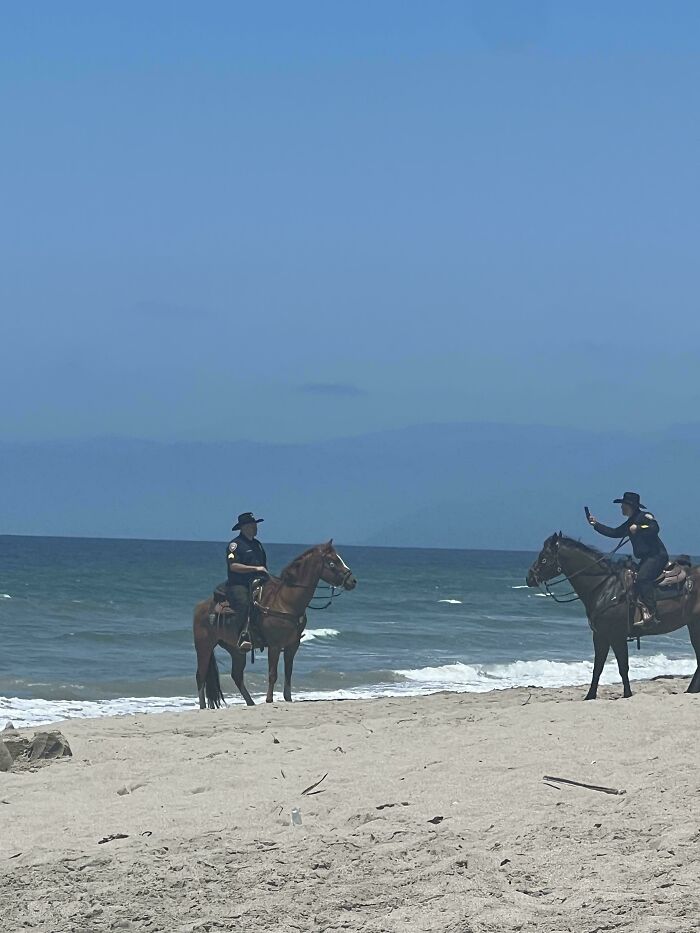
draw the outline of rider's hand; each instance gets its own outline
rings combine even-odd
[[[630,524],[629,530],[630,534],[635,534],[638,530],[638,526],[635,524],[631,525]]]
[[[270,573],[267,568],[263,566],[260,566],[256,568],[256,572],[260,573],[261,574],[269,576],[271,574]]]
[[[592,514],[588,519],[589,524],[594,527],[597,523],[597,520]]]

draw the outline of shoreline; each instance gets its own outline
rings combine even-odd
[[[533,662],[521,661],[503,665],[467,665],[459,661],[434,668],[416,669],[413,680],[387,682],[335,689],[305,689],[299,686],[295,693],[295,703],[338,702],[370,702],[383,699],[402,699],[427,697],[444,693],[475,696],[521,689],[537,690],[584,689],[590,681],[593,661],[552,661],[541,659]],[[197,698],[195,694],[165,695],[144,693],[135,695],[94,698],[57,698],[0,696],[0,733],[6,722],[11,722],[18,730],[49,726],[56,723],[139,715],[161,715],[198,711]],[[635,685],[663,678],[691,679],[696,666],[695,658],[668,658],[663,653],[631,658],[630,679]],[[521,679],[527,678],[530,664],[543,669],[541,680],[554,680],[554,683],[497,683],[492,671],[516,668]],[[220,671],[228,709],[245,705],[224,669]],[[615,662],[608,660],[600,684],[614,688],[620,682]],[[257,705],[264,704],[265,690],[260,673],[254,683],[248,675],[249,689]],[[454,681],[437,682],[424,675],[431,671],[456,672]],[[275,702],[283,702],[279,683]],[[472,674],[472,682],[459,680],[466,674]],[[575,673],[577,681],[569,680]],[[410,672],[394,671],[398,675]]]
[[[478,694],[450,693],[350,702],[308,702],[153,715],[73,720],[58,723],[75,756],[29,772],[0,774],[0,910],[8,929],[19,928],[28,916],[34,930],[67,933],[75,930],[194,931],[240,929],[250,933],[274,930],[455,931],[571,933],[598,929],[640,933],[689,933],[697,927],[700,856],[697,797],[700,784],[694,754],[700,698],[685,694],[686,678],[664,677],[637,683],[634,697],[623,701],[619,685],[602,687],[597,702],[582,703],[583,688],[516,688]],[[542,780],[548,774],[626,791],[619,796]],[[301,808],[302,826],[290,825],[293,807]]]

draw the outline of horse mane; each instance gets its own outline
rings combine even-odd
[[[319,551],[326,545],[320,544],[311,547],[296,557],[281,571],[280,580],[284,583],[293,583],[297,581],[297,572],[299,568],[306,560],[310,556]]]
[[[629,558],[623,554],[620,558],[615,558],[610,555],[603,552],[594,546],[583,543],[581,540],[572,538],[565,535],[561,537],[561,543],[565,544],[569,547],[586,554],[597,561],[612,572],[616,572],[623,568],[629,564]]]

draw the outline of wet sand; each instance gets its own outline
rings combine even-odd
[[[351,702],[320,702],[59,723],[75,755],[34,771],[0,773],[0,919],[5,930],[76,931],[241,931],[245,933],[322,930],[395,931],[593,933],[691,933],[700,924],[700,777],[697,748],[700,719],[700,697],[685,695],[686,678],[637,683],[632,700],[618,700],[620,687],[605,687],[596,703],[581,703],[585,688],[538,689]],[[547,774],[625,791],[620,796],[542,780]],[[292,807],[301,809],[302,826],[290,825]],[[324,777],[313,793],[302,793]]]

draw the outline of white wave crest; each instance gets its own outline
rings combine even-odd
[[[403,679],[398,682],[369,684],[351,688],[331,690],[296,690],[295,699],[299,701],[369,699],[393,696],[424,695],[442,691],[479,693],[514,687],[561,687],[588,684],[592,671],[592,663],[588,661],[550,661],[544,660],[518,661],[501,665],[471,665],[460,662],[446,665],[393,672]],[[68,719],[175,712],[198,709],[197,696],[177,697],[125,697],[100,701],[77,700],[53,700],[0,697],[0,731],[9,720],[17,727],[32,727]],[[630,677],[636,681],[662,675],[689,676],[695,671],[695,658],[671,659],[662,654],[645,657],[631,657],[630,662]],[[601,683],[616,684],[620,681],[616,666],[611,660],[603,672]],[[237,693],[227,691],[226,700],[229,705],[239,705],[244,702]],[[255,701],[263,702],[264,694],[254,694]],[[314,630],[328,632],[336,634],[335,630]]]
[[[438,600],[439,603],[443,603],[457,605],[461,605],[462,601],[461,600],[453,599],[442,599]]]
[[[320,638],[325,638],[338,636],[340,632],[331,628],[319,628],[317,629],[309,629],[305,630],[304,635],[303,642],[308,642]]]
[[[514,585],[510,587],[513,589],[527,589],[530,587],[526,584],[522,584],[520,585]]]
[[[9,594],[4,593],[0,594],[0,599],[12,599],[12,596]]]
[[[449,690],[468,692],[486,692],[490,690],[525,686],[542,687],[560,687],[586,684],[590,681],[593,666],[591,661],[575,661],[568,662],[543,660],[519,661],[501,665],[472,665],[461,663],[394,672],[420,688],[421,693]],[[694,659],[670,659],[661,653],[647,657],[630,657],[630,678],[636,680],[646,679],[665,674],[684,676],[694,674],[696,663]],[[618,683],[619,676],[615,662],[609,659],[600,681],[606,684]]]

